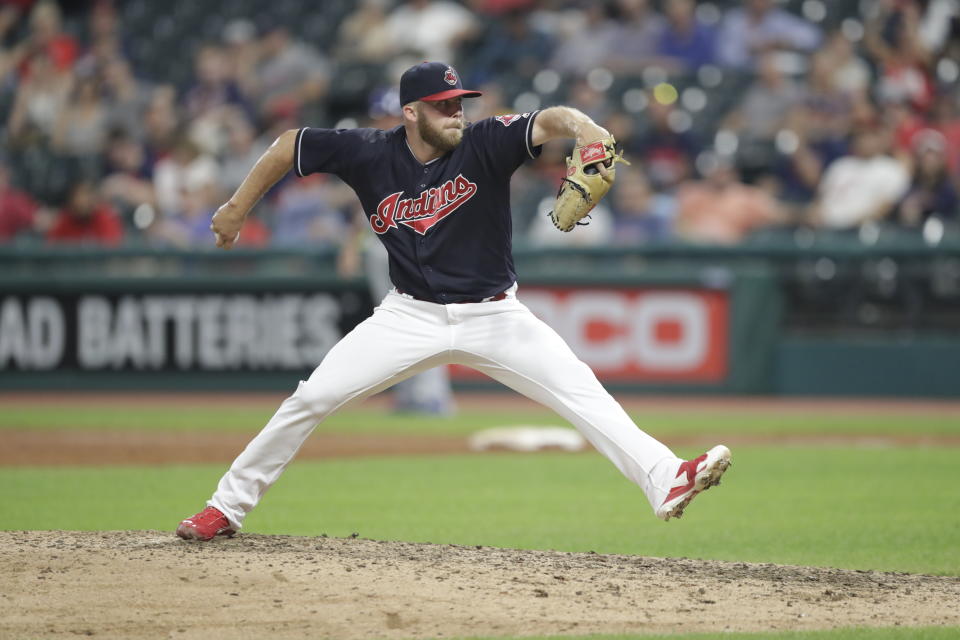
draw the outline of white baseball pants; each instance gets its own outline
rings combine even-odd
[[[438,366],[421,372],[398,382],[393,389],[395,407],[422,411],[426,410],[441,414],[452,413],[455,409],[455,403],[448,371],[445,366]],[[376,301],[384,298],[393,287],[389,275],[389,255],[383,243],[371,232],[366,234],[364,245],[364,267],[372,300]]]
[[[245,517],[277,479],[318,424],[341,407],[385,389],[414,374],[438,365],[455,363],[472,367],[557,412],[574,426],[629,479],[642,489],[654,510],[665,500],[679,460],[666,446],[639,429],[600,383],[587,365],[580,361],[555,331],[537,318],[516,297],[516,284],[502,301],[444,305],[420,301],[391,290],[373,313],[332,348],[306,381],[301,381],[295,393],[284,401],[264,428],[239,455],[222,479],[208,505],[218,508],[238,531]]]

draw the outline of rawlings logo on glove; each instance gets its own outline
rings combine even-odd
[[[567,171],[559,190],[554,208],[549,215],[555,226],[562,231],[569,232],[577,225],[588,224],[582,221],[610,189],[615,179],[615,166],[618,161],[630,165],[623,157],[622,152],[616,153],[615,141],[612,135],[592,143],[576,147],[571,155],[566,158]],[[598,168],[602,162],[604,170]]]

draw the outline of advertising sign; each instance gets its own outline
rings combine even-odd
[[[728,373],[729,334],[729,304],[727,292],[707,289],[620,289],[523,287],[519,297],[538,317],[554,328],[584,362],[590,366],[601,380],[648,383],[652,382],[721,383]],[[464,379],[479,375],[465,368],[457,367],[456,375]]]

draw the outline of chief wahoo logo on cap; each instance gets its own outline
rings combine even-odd
[[[457,76],[455,72],[452,68],[448,67],[444,75],[444,80],[453,87],[457,84]]]

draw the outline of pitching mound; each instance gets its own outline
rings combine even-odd
[[[133,638],[328,638],[340,640],[382,638],[438,638],[488,636],[829,628],[847,626],[960,625],[960,578],[707,561],[465,547],[349,539],[246,535],[207,543],[183,542],[167,532],[32,532],[0,531],[0,638],[48,637],[59,634]]]

